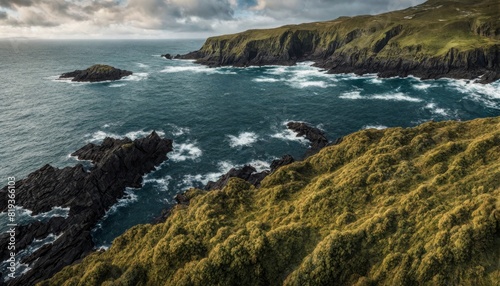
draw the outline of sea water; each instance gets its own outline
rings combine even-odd
[[[71,166],[79,163],[70,154],[89,142],[100,143],[106,136],[140,138],[155,130],[163,137],[174,139],[174,151],[168,154],[169,159],[153,172],[145,176],[142,189],[126,189],[126,196],[110,209],[92,232],[98,246],[108,247],[114,238],[133,225],[151,222],[174,203],[174,195],[191,187],[200,187],[210,180],[214,180],[233,167],[251,164],[259,170],[267,169],[272,160],[288,153],[299,159],[306,151],[309,143],[303,138],[298,138],[284,126],[288,121],[304,121],[323,130],[331,140],[365,128],[411,127],[426,121],[463,120],[500,115],[500,82],[483,85],[464,80],[447,79],[424,81],[414,78],[379,79],[374,75],[365,76],[328,74],[306,62],[293,66],[270,66],[243,68],[209,68],[184,60],[167,60],[159,56],[164,53],[181,54],[200,48],[204,40],[132,40],[70,41],[13,39],[0,41],[0,179],[5,186],[8,177],[15,176],[18,180],[48,163],[58,167]],[[98,63],[132,71],[133,75],[114,82],[80,83],[56,79],[62,73],[85,68]],[[41,217],[67,215],[67,210],[56,210]],[[28,210],[20,210],[28,217]],[[5,214],[0,214],[0,219],[5,220]]]

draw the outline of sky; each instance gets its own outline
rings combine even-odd
[[[0,0],[0,38],[28,37],[26,38],[82,39],[155,39],[182,38],[204,38],[210,36],[237,32],[257,28],[269,28],[283,25],[335,19],[340,16],[351,16],[365,14],[373,14],[410,7],[424,2],[424,0],[267,0]]]

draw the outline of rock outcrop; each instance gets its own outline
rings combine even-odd
[[[152,132],[148,137],[134,140],[105,138],[101,145],[88,144],[72,154],[82,160],[90,160],[94,165],[89,171],[85,170],[81,164],[71,167],[60,169],[47,165],[32,173],[25,179],[17,182],[16,205],[32,211],[32,215],[48,212],[55,207],[69,208],[68,218],[54,217],[45,222],[37,221],[16,228],[16,237],[21,238],[15,242],[17,253],[26,248],[36,239],[43,239],[51,235],[61,236],[51,244],[46,244],[32,254],[22,258],[22,263],[29,264],[30,270],[22,276],[8,281],[8,285],[33,285],[38,281],[48,278],[64,267],[84,257],[93,251],[94,246],[91,235],[91,231],[109,208],[123,196],[126,188],[136,188],[141,187],[143,175],[151,171],[162,162],[167,159],[166,154],[172,150],[172,141],[160,138],[156,132]],[[7,249],[8,237],[2,233],[0,237],[0,249]],[[0,211],[7,211],[7,200],[3,199],[0,202]],[[0,191],[0,197],[5,198],[7,194],[7,186]],[[7,253],[1,252],[0,260],[5,261]]]
[[[133,74],[131,71],[123,70],[115,68],[111,66],[107,65],[96,64],[84,70],[76,70],[72,72],[64,73],[58,78],[61,79],[73,78],[70,80],[77,82],[90,82],[109,81],[118,80],[122,78]]]
[[[310,146],[305,155],[306,158],[318,152],[323,148],[329,144],[327,139],[323,131],[318,128],[309,125],[303,122],[287,122],[287,128],[295,132],[297,137],[304,137],[310,142]]]
[[[342,17],[332,21],[284,26],[279,28],[263,30],[251,30],[236,34],[208,38],[200,50],[181,56],[186,59],[196,59],[198,63],[213,66],[292,65],[299,61],[314,61],[317,66],[325,69],[332,73],[354,73],[358,74],[377,73],[380,77],[407,76],[411,75],[426,79],[434,79],[444,77],[467,79],[476,79],[480,77],[479,82],[488,83],[500,79],[500,19],[498,15],[500,4],[497,0],[464,0],[451,3],[444,0],[431,0],[420,5],[403,10],[372,16]]]
[[[160,56],[166,59],[171,60],[175,57],[168,53],[167,54],[163,54]]]

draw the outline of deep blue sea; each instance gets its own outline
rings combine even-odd
[[[260,170],[267,168],[272,160],[288,153],[299,159],[307,148],[307,142],[288,131],[284,124],[289,121],[303,121],[323,129],[331,140],[364,128],[409,127],[430,120],[467,120],[481,117],[500,116],[500,83],[481,85],[462,80],[449,80],[421,81],[415,78],[379,79],[375,76],[329,75],[305,62],[293,67],[270,66],[245,68],[209,68],[187,61],[162,59],[159,54],[184,53],[198,49],[204,40],[92,41],[21,40],[0,40],[0,182],[6,186],[8,176],[15,176],[18,180],[48,163],[58,167],[70,166],[78,162],[68,155],[89,142],[98,143],[107,136],[138,138],[156,130],[162,135],[174,140],[174,151],[169,154],[169,160],[152,173],[146,176],[143,189],[127,189],[127,196],[111,209],[94,230],[94,239],[99,246],[109,246],[113,239],[133,225],[150,222],[173,203],[174,195],[193,186],[200,187],[209,180],[215,180],[232,167],[251,163]],[[84,68],[97,63],[108,64],[118,68],[133,71],[134,75],[115,82],[93,83],[74,83],[56,79],[62,73]],[[3,225],[6,220],[5,214],[0,216]]]

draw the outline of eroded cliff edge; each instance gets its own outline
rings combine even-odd
[[[367,129],[349,135],[336,145],[328,146],[305,160],[281,167],[262,181],[260,189],[238,178],[231,179],[222,189],[209,191],[190,189],[185,195],[190,204],[178,204],[163,223],[135,226],[116,239],[108,251],[94,253],[78,264],[68,266],[42,285],[333,285],[497,285],[500,281],[499,257],[500,253],[500,117],[461,122],[429,122],[413,128]]]
[[[474,79],[481,77],[479,82],[488,83],[500,79],[500,5],[497,0],[430,0],[421,5],[402,10],[371,16],[343,17],[330,21],[285,26],[273,29],[251,30],[236,34],[208,38],[200,50],[181,56],[185,59],[196,59],[198,63],[213,66],[244,66],[277,64],[282,65],[291,65],[299,61],[314,61],[315,65],[325,69],[332,73],[354,73],[358,74],[375,73],[382,77],[403,76],[411,75],[425,79],[432,79],[444,77],[467,79]]]

